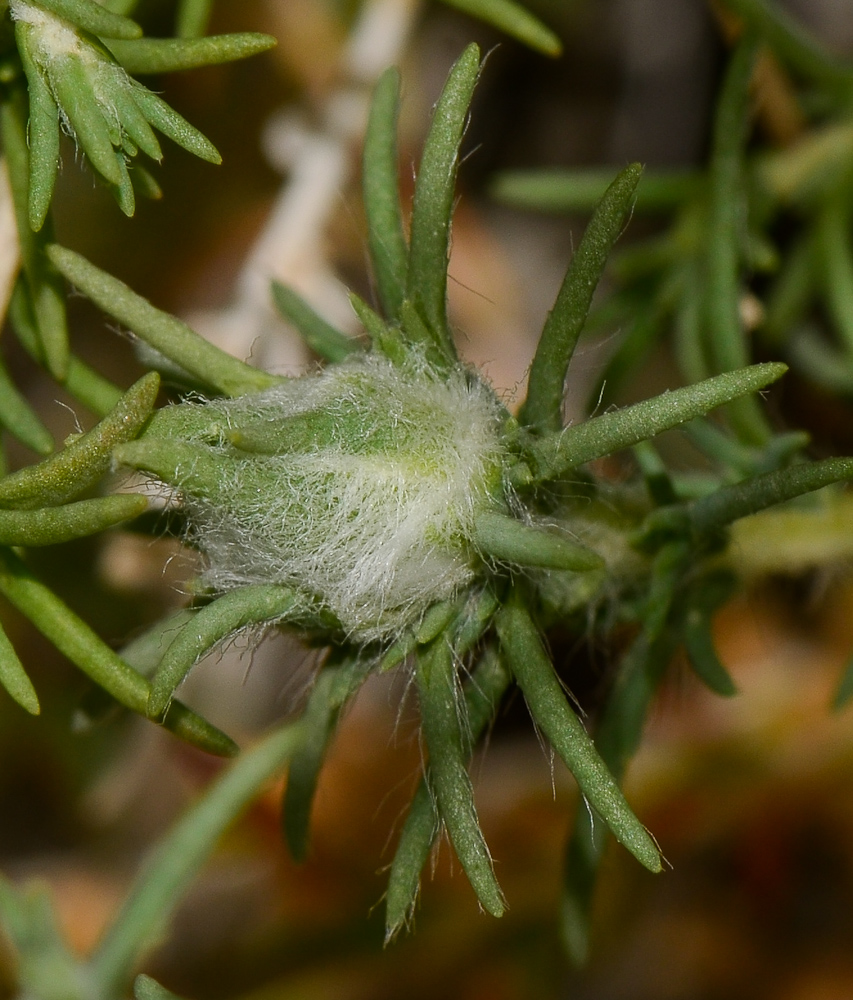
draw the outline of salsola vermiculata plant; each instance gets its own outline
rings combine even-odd
[[[649,439],[766,388],[786,371],[777,362],[744,367],[566,427],[562,415],[566,374],[608,254],[625,226],[642,170],[636,163],[620,172],[600,201],[575,254],[539,342],[525,399],[514,416],[479,374],[458,361],[446,311],[447,263],[456,171],[470,100],[480,69],[479,51],[471,45],[456,63],[437,104],[419,168],[408,234],[397,192],[398,73],[387,71],[375,92],[365,146],[364,191],[371,254],[381,314],[353,295],[365,337],[354,341],[330,326],[288,288],[275,287],[278,305],[327,364],[321,371],[293,379],[263,373],[227,356],[69,249],[51,243],[44,252],[52,268],[169,361],[170,371],[205,393],[154,411],[159,376],[150,373],[129,390],[96,428],[41,463],[0,479],[0,539],[4,544],[0,589],[47,637],[122,703],[215,753],[234,754],[232,741],[176,701],[174,692],[201,655],[242,628],[291,627],[330,651],[302,714],[242,755],[168,839],[89,965],[100,990],[117,989],[175,896],[227,822],[265,779],[290,761],[282,824],[294,856],[305,856],[313,789],[338,716],[372,670],[411,669],[418,697],[426,764],[391,866],[385,927],[392,938],[413,914],[420,876],[436,837],[445,830],[483,908],[498,917],[506,907],[478,821],[467,763],[511,684],[519,686],[534,722],[573,774],[583,796],[569,857],[565,913],[568,942],[577,955],[584,951],[591,885],[607,828],[648,870],[661,870],[660,849],[626,802],[618,783],[640,736],[648,704],[675,647],[683,643],[700,678],[723,695],[734,689],[710,641],[710,618],[736,584],[725,559],[726,529],[734,520],[853,475],[853,460],[803,461],[798,436],[772,438],[755,451],[763,472],[735,481],[709,475],[699,483],[669,474]],[[205,566],[191,610],[168,633],[168,646],[149,680],[105,646],[38,581],[11,546],[50,544],[141,515],[147,500],[131,494],[69,503],[112,464],[140,470],[175,490],[187,541],[204,553]],[[635,635],[599,721],[595,742],[587,733],[548,654],[547,633],[557,623],[604,631],[627,623]],[[640,477],[616,484],[603,477],[591,462],[632,447]],[[12,695],[33,711],[35,693],[10,647],[0,675]],[[16,314],[25,332],[33,311]]]

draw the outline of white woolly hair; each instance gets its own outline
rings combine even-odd
[[[463,369],[437,373],[422,359],[404,369],[375,354],[362,356],[257,394],[203,404],[220,427],[270,427],[282,438],[283,421],[304,415],[301,435],[275,455],[255,455],[227,463],[215,496],[184,496],[185,508],[196,539],[209,562],[204,581],[219,593],[247,584],[268,583],[290,585],[321,600],[353,637],[365,641],[389,639],[418,619],[434,601],[450,597],[473,578],[472,555],[468,544],[475,510],[494,502],[491,497],[501,484],[500,406],[491,390]],[[313,413],[322,427],[316,439],[305,439],[304,428]],[[252,465],[251,481],[270,485],[247,491],[240,469]],[[238,454],[224,442],[214,450]]]
[[[69,22],[24,0],[10,0],[9,10],[12,18],[30,24],[33,28],[34,55],[56,100],[52,66],[58,61],[71,56],[77,57],[85,66],[93,93],[108,124],[117,131],[122,130],[121,120],[111,93],[118,87],[132,88],[135,84],[123,68],[106,57]],[[76,140],[75,132],[61,104],[57,99],[57,103],[63,130]]]

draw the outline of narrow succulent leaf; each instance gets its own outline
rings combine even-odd
[[[150,172],[143,167],[140,163],[137,162],[131,165],[130,172],[131,178],[136,192],[143,197],[149,200],[156,201],[161,199],[163,195],[163,191],[159,184]]]
[[[711,355],[718,371],[729,371],[749,364],[750,356],[740,313],[741,281],[741,232],[745,225],[746,197],[743,160],[749,127],[749,86],[757,49],[757,39],[748,33],[739,43],[732,55],[716,110],[710,170],[710,213],[707,238],[707,281],[704,302]],[[728,416],[739,435],[748,443],[761,444],[772,436],[766,418],[754,399],[744,398],[728,406]]]
[[[450,230],[460,146],[467,121],[468,110],[479,73],[480,60],[478,47],[471,43],[454,65],[435,108],[416,179],[412,213],[406,295],[425,323],[430,337],[428,344],[440,359],[453,360],[456,355],[447,320],[446,299]]]
[[[189,493],[204,495],[210,491],[211,485],[220,481],[223,475],[236,470],[238,461],[214,452],[202,446],[185,442],[151,437],[123,444],[113,449],[113,456],[116,462],[151,473],[165,482],[172,483],[180,482],[182,489]]]
[[[433,796],[426,780],[421,780],[412,799],[393,859],[385,898],[386,914],[385,942],[390,942],[412,919],[419,891],[421,874],[429,859],[434,842],[440,830],[440,825]]]
[[[69,354],[67,372],[63,385],[72,397],[79,401],[98,417],[104,417],[116,406],[123,394],[120,388],[96,372],[75,355]],[[30,295],[25,281],[22,277],[16,285],[10,304],[9,314],[16,337],[33,360],[38,361],[41,355]]]
[[[824,460],[800,464],[761,475],[737,484],[720,488],[715,492],[692,503],[690,507],[690,517],[694,531],[700,536],[713,533],[739,519],[775,505],[835,483],[853,479],[853,458],[830,458]]]
[[[139,4],[139,0],[99,0],[103,7],[114,13],[127,17],[131,15]]]
[[[815,38],[810,35],[776,2],[769,0],[726,0],[726,6],[741,17],[754,28],[773,50],[780,60],[804,76],[832,87],[838,83],[848,87],[853,83],[853,66],[832,56]]]
[[[271,287],[274,302],[280,314],[296,328],[309,348],[325,360],[333,363],[342,361],[348,356],[359,349],[358,343],[338,330],[321,317],[301,296],[288,286],[274,280]]]
[[[336,729],[339,717],[346,704],[361,686],[370,669],[370,662],[355,656],[325,666],[317,676],[301,721],[305,729],[305,738],[291,760],[282,808],[282,830],[290,852],[297,862],[305,861],[308,851],[311,812],[320,771]]]
[[[850,214],[844,197],[830,198],[821,211],[817,228],[817,247],[829,311],[847,356],[853,354],[853,248],[850,241]]]
[[[0,626],[0,684],[13,699],[19,705],[32,715],[40,715],[40,705],[37,694],[4,629]]]
[[[684,266],[682,281],[682,293],[674,311],[674,350],[679,369],[683,378],[689,383],[699,382],[711,374],[704,328],[704,317],[703,298],[705,282],[700,261],[695,259],[687,262]]]
[[[631,810],[614,777],[570,706],[542,644],[538,631],[517,594],[497,615],[496,622],[499,638],[509,665],[525,697],[532,717],[572,773],[589,804],[603,819],[619,841],[651,872],[661,871],[661,857],[652,838]]]
[[[111,184],[119,186],[123,177],[118,166],[110,130],[101,107],[94,94],[92,83],[81,60],[73,54],[54,60],[51,67],[51,77],[57,101],[66,115],[78,143],[95,170]]]
[[[149,690],[149,683],[128,665],[46,586],[38,580],[11,550],[0,549],[0,592],[67,658],[122,705],[141,715],[146,713]],[[231,756],[238,750],[232,740],[205,720],[178,702],[174,702],[164,722],[165,727],[184,740],[210,753],[221,756]]]
[[[712,377],[696,384],[666,392],[649,400],[607,413],[543,438],[529,440],[525,447],[525,459],[534,466],[534,481],[540,481],[558,477],[575,467],[633,445],[686,422],[738,397],[761,390],[781,377],[787,370],[787,366],[780,363],[764,363]]]
[[[144,513],[148,505],[146,498],[141,496],[118,495],[77,502],[57,507],[47,507],[31,510],[0,510],[0,544],[10,546],[22,546],[33,547],[59,544],[103,531],[123,521],[131,519]]]
[[[605,764],[620,783],[628,763],[638,747],[651,701],[674,650],[675,640],[671,633],[666,633],[653,644],[642,633],[628,652],[620,666],[616,680],[605,705],[595,738],[595,745]],[[581,800],[575,811],[575,821],[567,851],[561,907],[561,934],[569,957],[576,966],[583,966],[588,960],[592,903],[597,873],[608,837],[605,825],[595,822],[586,803]]]
[[[522,409],[521,421],[541,433],[557,431],[562,427],[562,407],[565,381],[570,361],[590,308],[593,295],[611,250],[624,228],[642,171],[640,164],[631,164],[618,175],[599,202],[568,268],[553,308],[547,319],[530,369],[527,398]]]
[[[472,541],[477,549],[484,558],[526,566],[575,571],[588,571],[602,568],[605,562],[598,554],[582,545],[560,535],[535,527],[526,525],[514,518],[497,512],[486,511],[477,513],[474,519]]]
[[[181,1000],[183,999],[165,988],[152,978],[144,974],[140,974],[135,979],[133,985],[133,990],[134,1000]]]
[[[685,574],[693,556],[690,545],[681,537],[663,545],[654,557],[646,594],[642,606],[641,617],[643,630],[650,641],[658,639],[669,623],[670,613]]]
[[[634,446],[633,451],[650,496],[657,506],[665,506],[675,503],[678,498],[665,464],[657,451],[649,441],[642,441]]]
[[[391,868],[386,896],[386,942],[392,939],[407,922],[411,920],[418,892],[420,877],[440,828],[433,798],[427,780],[422,780],[415,793],[400,837]],[[471,746],[475,745],[495,716],[499,704],[511,681],[510,671],[494,649],[489,649],[482,656],[464,689],[464,693]]]
[[[120,185],[110,187],[120,209],[126,217],[132,218],[135,212],[135,194],[123,153],[119,150],[115,150],[115,157],[122,180]]]
[[[818,264],[820,257],[816,245],[815,232],[808,231],[791,246],[784,256],[780,269],[765,298],[765,313],[761,326],[762,337],[777,349],[784,343],[792,329],[796,327],[807,313],[816,289],[816,284],[822,269]]]
[[[165,715],[173,697],[175,690],[199,659],[220,642],[246,626],[283,620],[293,609],[297,599],[291,589],[274,585],[249,585],[226,594],[204,607],[177,634],[167,650],[152,680],[147,712],[150,718],[159,720]]]
[[[112,451],[115,446],[134,437],[151,414],[159,387],[159,376],[150,372],[131,387],[108,416],[63,449],[39,463],[10,474],[0,480],[0,506],[29,509],[64,503],[94,484],[109,469],[112,459]]]
[[[450,6],[488,23],[534,49],[548,56],[557,57],[562,53],[562,43],[557,35],[524,7],[512,0],[443,0]]]
[[[228,62],[249,57],[274,47],[277,41],[270,35],[259,33],[235,33],[205,37],[184,37],[163,39],[143,38],[131,41],[109,41],[109,48],[123,68],[132,75],[158,74],[185,70]]]
[[[364,204],[367,220],[368,242],[375,281],[384,313],[390,320],[399,319],[407,282],[408,248],[404,232],[398,181],[397,125],[399,110],[400,78],[398,69],[391,67],[381,76],[374,91],[364,143],[362,178]]]
[[[0,426],[4,427],[22,443],[41,455],[48,455],[53,451],[54,443],[52,435],[15,385],[5,365],[0,360]]]
[[[459,614],[461,605],[461,601],[440,601],[430,607],[415,630],[415,640],[420,645],[427,645],[444,632]]]
[[[176,34],[183,39],[190,39],[202,36],[206,30],[211,14],[213,0],[180,0],[176,25]]]
[[[158,621],[117,650],[123,660],[144,677],[149,678],[153,675],[160,663],[166,650],[180,629],[191,621],[198,612],[198,608],[184,608]],[[158,518],[163,516],[158,512]]]
[[[401,330],[397,327],[388,325],[377,312],[373,309],[357,294],[350,292],[348,297],[354,312],[364,328],[365,332],[373,347],[395,363],[403,363],[408,355]],[[405,301],[401,311],[406,314]],[[423,338],[417,338],[423,343]],[[421,330],[425,329],[421,323]]]
[[[93,34],[110,39],[135,39],[142,35],[142,29],[137,23],[126,17],[108,10],[96,0],[36,0],[38,6]]]
[[[498,174],[489,189],[490,195],[498,201],[518,207],[550,212],[578,213],[592,211],[613,181],[613,170],[597,168],[590,170],[570,170],[548,169],[544,170],[508,171]],[[702,176],[698,171],[645,171],[636,189],[634,211],[652,213],[673,211],[701,190]]]
[[[126,134],[139,149],[152,159],[158,162],[162,160],[162,150],[154,132],[135,100],[136,88],[129,88],[121,81],[116,80],[116,84],[110,89],[110,96],[121,124],[122,132]]]
[[[693,608],[687,612],[682,627],[682,635],[688,659],[696,674],[710,690],[719,695],[729,697],[737,694],[737,689],[730,675],[720,660],[714,642],[709,617],[700,608]]]
[[[14,205],[22,264],[32,305],[33,327],[37,335],[37,353],[40,361],[54,378],[61,381],[66,377],[69,363],[69,345],[65,306],[65,297],[61,280],[45,259],[45,247],[52,237],[52,228],[49,222],[37,233],[32,231],[29,221],[29,202],[28,198],[30,163],[26,134],[27,124],[27,108],[25,95],[17,87],[0,106],[0,127]]]
[[[126,326],[142,340],[180,366],[204,384],[228,396],[236,396],[262,390],[280,382],[280,378],[252,368],[215,347],[178,319],[158,309],[123,283],[90,263],[77,253],[54,244],[48,248],[48,256],[63,276],[102,309]]]
[[[204,795],[181,818],[151,856],[138,876],[129,896],[90,960],[91,973],[103,996],[119,995],[124,989],[141,957],[157,940],[162,930],[190,883],[209,856],[220,836],[270,779],[278,774],[298,748],[303,738],[302,727],[297,723],[279,727],[251,749],[246,751],[208,787]]]
[[[481,831],[474,803],[471,783],[466,766],[468,734],[463,735],[464,722],[460,715],[464,708],[456,688],[455,670],[451,646],[441,637],[419,656],[416,671],[423,734],[429,756],[428,779],[437,804],[437,808],[461,864],[482,906],[493,916],[500,917],[504,911],[504,901],[493,870],[491,858]]]
[[[60,143],[59,111],[50,89],[31,52],[32,26],[22,20],[15,23],[16,42],[27,80],[29,100],[29,117],[28,132],[30,164],[28,202],[28,212],[30,227],[35,232],[42,230],[52,198],[59,165]]]
[[[211,142],[198,130],[159,97],[141,85],[135,85],[133,93],[135,101],[151,125],[187,151],[210,163],[217,165],[221,163],[221,156]]]

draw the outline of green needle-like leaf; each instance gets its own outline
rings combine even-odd
[[[128,73],[135,75],[167,73],[223,63],[249,57],[276,46],[276,39],[269,35],[258,33],[234,33],[202,38],[183,38],[165,39],[142,38],[132,41],[110,41],[108,46],[118,61]]]
[[[497,512],[481,512],[475,515],[472,541],[483,557],[526,566],[575,571],[586,571],[604,568],[604,561],[601,556],[589,549],[564,537],[542,529],[526,525],[514,518]]]
[[[28,203],[29,226],[36,233],[44,224],[50,206],[59,165],[59,148],[60,144],[59,111],[50,89],[31,52],[32,27],[24,21],[16,21],[15,33],[18,50],[27,79],[29,99],[29,115],[28,132],[30,163]]]
[[[208,162],[217,165],[221,163],[221,156],[211,142],[198,130],[159,97],[138,83],[133,90],[134,99],[149,123],[177,144],[189,152]]]
[[[166,989],[149,976],[141,974],[136,977],[133,984],[134,1000],[182,1000],[179,996]]]
[[[0,426],[4,427],[25,445],[41,455],[49,455],[53,450],[54,444],[52,436],[30,405],[17,389],[4,364],[0,360]]]
[[[434,802],[427,781],[422,779],[414,795],[392,864],[386,896],[386,942],[392,939],[412,916],[417,896],[421,873],[429,857],[432,846],[439,831],[439,824]],[[498,706],[511,680],[511,674],[495,650],[491,649],[485,652],[465,688],[465,701],[471,746],[475,745],[494,717]]]
[[[34,0],[38,6],[93,34],[110,39],[135,39],[142,35],[142,28],[135,22],[124,16],[111,12],[95,0]]]
[[[721,488],[713,493],[692,503],[690,507],[690,516],[694,531],[699,535],[711,534],[737,520],[778,504],[837,482],[853,479],[853,458],[832,458],[801,464],[764,474],[734,485]]]
[[[176,34],[183,39],[199,37],[204,34],[211,14],[213,0],[180,0],[176,29]]]
[[[596,748],[615,779],[621,782],[628,763],[638,747],[653,695],[669,663],[677,641],[673,633],[667,630],[656,642],[650,644],[644,634],[640,635],[623,660],[613,688],[606,702],[595,739]],[[586,802],[579,801],[575,813],[575,821],[567,852],[561,918],[563,940],[570,958],[576,966],[583,966],[588,959],[592,900],[597,872],[607,840],[607,831],[603,824],[595,823]]]
[[[436,801],[439,814],[444,823],[458,858],[481,904],[493,916],[500,917],[504,911],[503,897],[495,877],[489,852],[481,831],[474,803],[471,782],[465,765],[468,754],[467,741],[466,721],[460,716],[464,711],[464,703],[460,703],[461,693],[457,691],[454,665],[451,647],[444,637],[440,637],[424,652],[418,656],[416,674],[423,733],[429,756],[428,780]]]
[[[635,444],[688,421],[743,395],[761,390],[781,377],[788,367],[780,363],[764,363],[713,377],[693,385],[669,391],[651,399],[591,419],[541,439],[533,439],[526,443],[526,459],[534,464],[533,480],[540,481],[558,477],[577,466]]]
[[[562,44],[558,36],[527,10],[513,0],[443,0],[450,6],[490,24],[527,45],[551,57],[559,56],[562,51]]]
[[[253,368],[223,352],[202,338],[183,322],[157,308],[122,282],[93,265],[77,253],[54,244],[47,250],[50,259],[65,278],[83,292],[97,305],[131,330],[140,338],[205,384],[225,395],[234,396],[260,391],[280,382],[280,378]]]
[[[853,251],[850,240],[850,215],[845,198],[831,198],[821,211],[817,228],[817,246],[821,271],[826,290],[827,304],[846,355],[853,355]]]
[[[311,811],[320,771],[336,729],[339,717],[346,704],[361,686],[371,668],[369,660],[356,655],[327,665],[321,670],[315,682],[301,721],[305,728],[305,737],[290,766],[282,809],[282,828],[290,852],[297,863],[305,860],[308,850]]]
[[[690,663],[698,677],[715,693],[729,698],[737,693],[737,689],[730,675],[719,659],[714,642],[709,617],[699,608],[694,608],[687,611],[682,628],[682,636]]]
[[[309,348],[325,360],[331,362],[339,362],[360,348],[358,343],[338,330],[321,317],[301,296],[292,289],[277,281],[272,281],[273,299],[278,310],[284,318],[294,325]]]
[[[92,369],[74,354],[68,356],[67,372],[63,385],[68,392],[98,417],[104,417],[117,405],[123,394],[121,389]],[[15,334],[24,349],[34,361],[39,361],[41,357],[38,338],[29,291],[23,278],[18,279],[10,304],[9,314]]]
[[[506,171],[497,175],[490,185],[489,193],[495,200],[521,208],[534,209],[545,212],[576,213],[593,211],[613,181],[613,170],[605,168],[563,170],[551,168],[542,170]],[[703,177],[696,171],[645,171],[636,189],[634,211],[638,213],[672,212],[700,191]]]
[[[10,550],[0,549],[0,591],[66,657],[122,705],[141,715],[146,713],[149,691],[149,683],[122,660],[75,614],[47,587],[35,578],[23,562]],[[178,702],[174,702],[163,724],[181,738],[213,754],[230,757],[238,750],[232,740],[209,723]]]
[[[29,204],[30,162],[27,138],[27,104],[25,95],[20,88],[15,88],[0,105],[0,126],[14,204],[22,264],[28,288],[33,325],[37,338],[37,354],[39,360],[57,380],[62,381],[66,377],[69,363],[69,347],[64,294],[61,279],[49,265],[45,256],[45,248],[52,238],[52,228],[49,221],[37,234],[31,230],[29,218]]]
[[[149,859],[137,879],[127,900],[91,959],[92,973],[104,996],[118,995],[125,989],[140,958],[157,940],[165,923],[191,881],[210,854],[220,836],[265,784],[281,770],[302,742],[303,732],[298,722],[275,730],[256,746],[242,754],[206,791],[193,807],[187,811]]]
[[[180,630],[168,648],[152,680],[147,712],[150,718],[159,720],[167,711],[175,690],[201,656],[229,635],[249,625],[283,620],[293,609],[297,599],[291,589],[275,585],[254,585],[242,587],[226,594],[199,610],[190,622]]]
[[[374,91],[364,143],[362,177],[364,206],[367,218],[368,241],[376,286],[385,316],[392,320],[398,319],[407,281],[408,249],[404,232],[399,193],[397,135],[400,83],[399,71],[392,67],[381,76]]]
[[[453,67],[435,108],[416,179],[412,215],[406,294],[426,324],[431,340],[427,343],[443,360],[453,360],[456,355],[447,321],[446,295],[450,229],[460,145],[467,120],[468,110],[479,73],[479,48],[473,44],[468,46]]]
[[[148,504],[146,498],[141,496],[118,495],[74,503],[58,507],[49,507],[33,510],[0,510],[0,544],[11,546],[42,546],[58,544],[103,531],[121,522],[138,516],[146,511]]]
[[[149,373],[132,386],[109,415],[89,431],[58,452],[38,464],[27,467],[0,479],[0,506],[28,509],[64,503],[93,485],[110,468],[113,448],[122,442],[132,439],[139,431],[152,412],[159,386],[159,375]]]
[[[704,300],[709,340],[709,352],[718,371],[728,371],[744,367],[749,363],[750,355],[740,314],[741,278],[741,231],[745,225],[744,151],[749,128],[749,88],[757,47],[757,40],[751,34],[742,39],[732,55],[716,110],[710,173],[710,215],[707,242],[707,283]],[[746,443],[761,444],[767,441],[771,432],[765,416],[754,399],[745,398],[732,404],[727,410],[733,426]]]
[[[122,181],[122,174],[117,162],[111,134],[101,106],[95,96],[91,80],[82,61],[74,55],[67,55],[51,61],[51,76],[56,98],[73,130],[77,141],[96,171],[110,183],[119,186]]]
[[[0,625],[0,684],[19,705],[32,715],[40,715],[40,706],[37,694],[4,629]]]
[[[604,820],[619,841],[651,872],[661,871],[660,855],[651,837],[632,811],[613,776],[570,706],[551,663],[546,655],[539,633],[517,594],[497,615],[496,623],[499,637],[509,665],[525,697],[532,717],[570,770],[588,802]]]
[[[562,406],[565,381],[570,361],[590,308],[593,294],[605,267],[608,255],[624,227],[642,170],[640,164],[632,164],[624,169],[612,183],[596,208],[570,264],[553,308],[548,317],[530,370],[527,398],[521,412],[521,421],[541,433],[559,430],[562,426]]]
[[[136,102],[134,96],[136,89],[127,87],[124,81],[117,79],[110,91],[110,98],[120,121],[122,130],[140,150],[157,162],[162,159],[162,149],[148,121]],[[121,71],[117,70],[116,75]]]

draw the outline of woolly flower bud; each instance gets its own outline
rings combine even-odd
[[[501,408],[491,390],[463,369],[439,374],[423,362],[400,368],[379,355],[363,355],[313,375],[289,381],[257,395],[176,407],[193,423],[191,459],[177,462],[171,478],[150,463],[136,461],[180,487],[193,536],[209,561],[204,582],[220,593],[245,584],[270,583],[289,585],[321,602],[353,637],[366,641],[388,638],[419,618],[434,601],[448,598],[472,578],[477,557],[470,544],[475,512],[493,507],[501,491]],[[215,445],[200,443],[212,435],[220,437]]]

